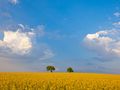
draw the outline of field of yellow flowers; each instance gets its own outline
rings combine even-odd
[[[26,72],[22,72],[10,73],[8,72],[4,73],[6,72],[2,73],[1,71],[0,76],[0,90],[120,90],[120,75],[101,74],[87,73],[42,73],[32,72],[34,73]]]

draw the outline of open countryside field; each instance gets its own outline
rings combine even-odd
[[[0,90],[120,90],[120,75],[104,74],[86,73],[42,73],[32,72],[34,73],[26,72],[6,73],[8,72],[4,73],[0,73]]]

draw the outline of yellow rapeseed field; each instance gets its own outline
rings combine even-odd
[[[31,73],[29,72],[25,72],[19,73],[21,72],[11,73],[2,73],[1,71],[0,76],[0,90],[120,90],[120,75],[103,74],[85,73],[41,73],[35,72]]]

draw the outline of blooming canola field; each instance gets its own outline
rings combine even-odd
[[[1,72],[0,75],[0,90],[120,90],[120,75],[112,74],[105,74],[87,73],[51,73],[43,72],[45,73],[33,72]]]

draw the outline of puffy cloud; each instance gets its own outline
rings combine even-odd
[[[2,27],[0,31],[3,33],[3,37],[1,41],[0,39],[0,49],[2,53],[8,53],[10,52],[12,54],[22,55],[29,54],[31,51],[33,47],[33,41],[34,43],[33,39],[35,38],[36,34],[35,32],[30,29],[32,28],[25,28],[27,27],[21,24],[19,24],[17,25],[13,27],[14,26],[3,28]]]
[[[40,37],[44,36],[44,30],[43,25],[40,25],[36,27],[31,28],[31,27],[23,25],[24,24],[19,24],[17,25],[11,25],[7,27],[5,25],[5,29],[3,26],[0,30],[2,33],[3,31],[3,37],[0,41],[0,48],[1,50],[6,52],[10,52],[14,54],[22,55],[29,54],[29,53],[32,54],[32,52],[40,52],[45,54],[43,56],[49,53],[50,53],[50,51],[48,47],[49,46],[47,46],[44,44],[39,42],[39,43],[35,40],[38,38],[42,38]]]
[[[84,37],[84,41],[87,47],[92,50],[100,56],[103,58],[101,59],[106,59],[106,60],[111,57],[120,57],[120,31],[118,30],[103,30],[105,31],[100,31],[93,34],[87,34],[85,38]]]
[[[17,31],[13,32],[15,31],[4,31],[4,35],[3,40],[0,40],[0,48],[4,48],[9,50],[11,53],[23,55],[29,53],[32,47],[32,45],[31,36],[30,38],[31,34],[35,34],[31,32],[25,33],[19,31],[19,30]]]
[[[91,59],[92,59],[91,63],[93,64],[89,66],[92,67],[92,70],[95,70],[94,66],[95,68],[96,66],[96,70],[97,72],[101,71],[99,72],[112,73],[119,73],[120,69],[119,64],[120,66],[120,59],[119,61],[120,57],[120,31],[118,30],[102,30],[104,31],[100,31],[92,34],[87,34],[85,38],[84,37],[84,42],[86,46],[90,52],[94,53],[94,54]]]

